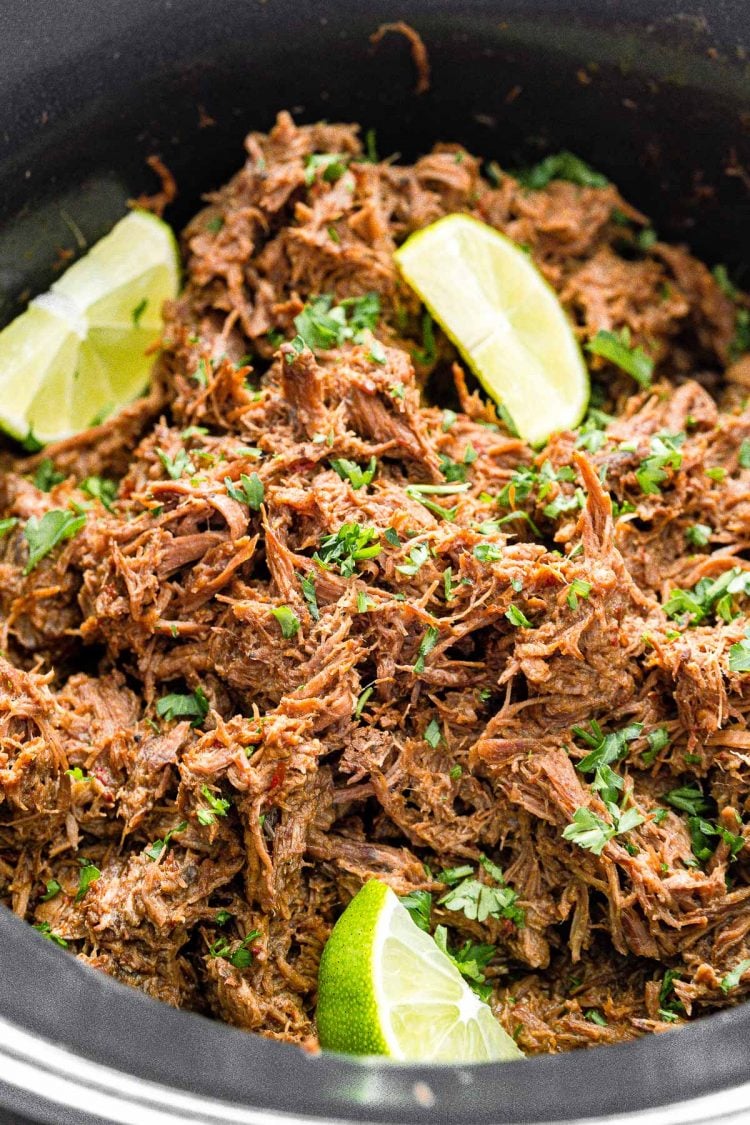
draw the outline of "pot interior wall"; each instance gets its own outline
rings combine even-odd
[[[136,0],[92,6],[90,0],[27,0],[0,15],[0,324],[15,315],[25,297],[50,283],[60,249],[76,250],[97,238],[122,214],[125,200],[158,186],[144,161],[157,152],[177,177],[180,196],[166,217],[179,227],[195,209],[202,193],[221,184],[242,161],[242,137],[252,128],[267,129],[279,108],[290,108],[298,120],[354,120],[376,130],[379,151],[413,157],[439,139],[457,140],[498,163],[513,166],[568,147],[608,174],[648,214],[664,237],[687,240],[705,258],[740,267],[749,247],[750,111],[745,43],[750,45],[750,13],[745,0],[718,0],[711,7],[654,0],[534,0],[501,3],[484,0],[359,0],[345,4],[324,0]],[[414,1081],[428,1081],[437,1098],[435,1120],[556,1120],[662,1103],[743,1082],[750,1062],[750,1016],[738,1010],[679,1033],[621,1048],[477,1072],[465,1080],[449,1071],[364,1069],[342,1059],[303,1061],[299,1053],[157,1005],[53,950],[0,910],[3,962],[17,966],[12,977],[0,972],[0,1013],[88,1057],[201,1094],[302,1112],[385,1120],[424,1120]],[[432,64],[432,89],[417,98],[414,67],[404,38],[391,34],[374,50],[367,38],[383,20],[406,19],[423,34]]]

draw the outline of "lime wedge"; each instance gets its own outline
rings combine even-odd
[[[514,242],[487,225],[465,214],[452,214],[413,234],[394,254],[402,274],[464,357],[490,396],[508,410],[521,436],[532,444],[539,444],[556,431],[575,427],[582,419],[589,397],[589,377],[575,335],[557,296],[528,257]]]
[[[154,358],[146,353],[161,337],[163,302],[178,295],[180,259],[172,229],[151,214],[135,210],[122,220],[44,294],[34,299],[26,310],[0,333],[0,427],[20,441],[32,433],[42,443],[64,438],[91,426],[97,418],[113,412],[142,393],[148,382]]]
[[[512,1038],[502,1029],[489,1008],[467,985],[456,968],[428,934],[419,929],[393,892],[384,884],[372,879],[357,894],[337,922],[324,949],[320,965],[317,1024],[322,1049],[360,1055],[382,1055],[398,1060],[462,1063],[510,1060],[524,1057]]]

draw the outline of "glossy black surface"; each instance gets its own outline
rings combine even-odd
[[[750,166],[750,99],[745,46],[750,45],[750,11],[745,0],[677,4],[660,0],[533,0],[512,2],[409,0],[310,3],[295,0],[131,0],[127,3],[25,0],[0,14],[0,322],[15,314],[24,293],[47,287],[57,250],[100,236],[122,213],[125,198],[156,187],[144,157],[158,152],[177,176],[181,195],[167,218],[179,226],[196,207],[200,193],[220,184],[242,160],[241,139],[249,128],[268,128],[278,108],[290,107],[300,120],[349,119],[377,128],[379,150],[413,156],[439,138],[455,139],[507,165],[567,146],[607,172],[668,238],[684,238],[709,259],[740,263],[750,250],[750,207],[742,166]],[[737,1009],[682,1031],[618,1048],[461,1072],[446,1068],[367,1066],[337,1058],[317,1058],[157,1004],[76,963],[0,909],[0,1015],[94,1059],[150,1079],[222,1099],[310,1114],[382,1121],[545,1121],[662,1104],[746,1081],[750,1063],[750,1008]],[[420,98],[413,97],[414,73],[406,43],[392,35],[373,52],[367,38],[382,20],[406,18],[423,33],[433,65],[432,90]],[[430,1110],[418,1105],[414,1082],[427,1082],[436,1099]],[[0,1075],[0,1094],[15,1121],[21,1112]]]

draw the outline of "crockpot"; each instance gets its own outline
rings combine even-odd
[[[686,242],[709,261],[739,267],[750,254],[750,5],[744,0],[348,0],[63,0],[23,0],[12,8],[5,0],[0,25],[0,324],[17,314],[25,298],[49,285],[56,253],[99,238],[122,214],[126,199],[157,188],[145,159],[157,152],[177,178],[180,194],[166,217],[179,227],[197,207],[201,193],[221,184],[241,161],[244,133],[270,127],[277,109],[290,108],[297,120],[356,120],[377,130],[379,150],[412,157],[442,137],[511,166],[568,147],[608,174],[654,221],[662,237]],[[5,1122],[122,1123],[331,1121],[435,1123],[599,1121],[657,1123],[750,1120],[750,1006],[738,1006],[679,1030],[614,1047],[479,1067],[399,1065],[309,1054],[158,1003],[77,962],[0,907],[0,1120]],[[416,95],[414,68],[406,40],[392,34],[374,48],[369,38],[382,22],[405,20],[421,33],[430,55],[431,89]]]

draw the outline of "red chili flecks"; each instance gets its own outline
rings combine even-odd
[[[284,782],[286,774],[287,768],[286,762],[282,762],[277,765],[271,780],[270,789],[272,790],[280,786]]]

